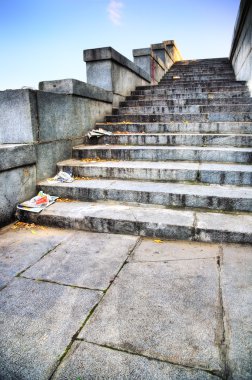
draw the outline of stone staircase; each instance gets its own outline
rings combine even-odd
[[[208,241],[248,243],[252,242],[252,172],[252,99],[244,82],[236,81],[230,62],[226,58],[176,62],[157,85],[137,87],[103,123],[98,123],[97,127],[113,132],[112,136],[103,136],[98,140],[90,141],[90,145],[83,145],[73,148],[73,159],[58,163],[58,169],[70,172],[79,179],[69,184],[53,184],[44,180],[38,185],[44,192],[73,200],[73,202],[58,202],[38,214],[19,211],[21,220],[49,225],[102,232],[121,233],[169,239],[183,239],[199,241]]]

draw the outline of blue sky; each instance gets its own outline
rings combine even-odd
[[[82,57],[84,49],[107,46],[111,46],[122,54],[132,60],[132,49],[147,47],[153,43],[157,43],[174,38],[184,59],[223,57],[229,55],[233,31],[240,0],[0,0],[0,43],[1,55],[0,90],[19,88],[26,86],[37,88],[39,81],[69,78],[73,78],[85,81],[85,64]]]

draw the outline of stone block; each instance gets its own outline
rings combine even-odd
[[[36,104],[36,91],[26,89],[24,90],[8,90],[0,92],[0,143],[12,143],[10,144],[30,143],[37,140],[38,136],[38,118]]]
[[[31,165],[29,166],[24,166],[22,167],[0,172],[0,226],[6,225],[12,221],[14,217],[16,209],[17,204],[29,199],[35,195],[36,189],[36,165]]]
[[[142,68],[144,70],[150,75],[152,84],[157,84],[163,76],[166,70],[164,62],[157,56],[154,54],[151,48],[145,48],[141,49],[134,49],[133,51],[133,55],[135,64]]]
[[[35,149],[34,145],[28,144],[2,144],[4,145],[0,145],[0,171],[8,170],[17,167],[25,166],[30,164],[34,164],[36,162],[36,158]]]
[[[0,292],[0,315],[1,323],[0,327],[1,331],[0,336],[0,368],[1,378],[6,380],[17,379],[34,379],[46,380],[51,377],[58,364],[60,358],[71,342],[72,338],[80,328],[92,309],[99,301],[103,293],[101,292],[68,287],[50,283],[40,282],[22,278],[18,278]]]
[[[91,99],[98,100],[103,102],[112,103],[113,99],[113,95],[111,92],[95,86],[90,85],[90,84],[73,79],[62,79],[64,80],[44,81],[39,83],[39,90],[43,91],[66,94],[69,95],[75,95]]]
[[[84,50],[84,61],[86,62],[87,78],[87,82],[95,86],[100,87],[108,91],[112,91],[113,93],[124,97],[130,94],[130,93],[137,86],[145,85],[151,82],[150,76],[143,70],[135,64],[110,47],[105,48]]]
[[[75,231],[69,240],[64,242],[41,260],[26,271],[23,276],[35,279],[42,279],[67,285],[83,287],[96,290],[105,290],[114,279],[126,259],[136,243],[138,238],[131,236],[123,236],[118,235],[100,234],[79,231]]]

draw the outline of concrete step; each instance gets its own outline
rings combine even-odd
[[[106,116],[105,119],[106,122],[115,123],[122,122],[129,123],[133,122],[136,123],[151,123],[156,122],[160,123],[175,122],[183,123],[198,122],[202,123],[205,122],[252,122],[252,112],[245,112],[241,113],[237,112],[229,112],[225,113],[213,112],[211,113],[180,113],[158,114],[136,114],[114,115]]]
[[[182,134],[163,134],[159,133],[157,134],[151,133],[147,134],[139,133],[129,133],[121,134],[122,133],[109,136],[103,136],[98,139],[94,138],[94,143],[104,144],[127,145],[175,145],[204,146],[225,146],[248,147],[252,147],[252,134],[237,135],[204,134],[192,134],[188,133]]]
[[[203,123],[185,121],[181,123],[177,122],[159,123],[136,123],[132,122],[126,123],[96,123],[96,126],[112,132],[120,132],[143,133],[202,133],[206,134],[210,133],[225,134],[252,134],[252,122],[201,122]]]
[[[189,66],[204,65],[208,65],[212,67],[217,65],[230,66],[231,68],[231,64],[229,58],[225,57],[220,57],[222,58],[217,57],[219,58],[206,58],[202,59],[184,60],[178,61],[173,65],[180,66]]]
[[[224,75],[230,74],[230,75],[234,74],[234,71],[232,67],[214,67],[216,68],[210,67],[206,67],[194,66],[190,67],[188,66],[186,67],[173,65],[165,75],[165,76],[171,74],[180,75],[180,74],[184,75],[189,74],[187,75],[200,74],[210,75],[215,74],[226,74]]]
[[[206,82],[210,81],[217,82],[217,81],[226,82],[232,81],[233,83],[236,79],[235,78],[234,72],[233,74],[225,74],[227,73],[219,74],[207,74],[209,75],[203,74],[190,74],[192,75],[185,73],[184,75],[178,74],[169,73],[162,77],[162,78],[159,83],[159,85],[165,83],[176,82],[180,83],[181,82],[190,82],[194,81],[199,82],[206,81]]]
[[[192,84],[190,87],[176,88],[171,88],[171,86],[167,87],[155,86],[143,86],[131,92],[132,95],[170,95],[172,96],[177,95],[181,97],[188,96],[194,96],[197,94],[204,94],[211,95],[217,92],[221,96],[226,96],[228,92],[229,96],[249,96],[249,92],[247,86],[231,86],[233,87],[224,86],[220,87],[216,86],[210,89],[206,87],[197,87]]]
[[[137,181],[96,179],[94,180],[77,180],[71,183],[62,183],[52,184],[47,181],[42,181],[37,186],[46,193],[55,195],[59,197],[84,201],[111,200],[115,201],[157,205],[169,207],[198,208],[228,211],[252,211],[252,188],[244,187],[209,185],[211,186],[176,183],[161,183]]]
[[[58,202],[43,210],[41,213],[33,213],[21,210],[18,213],[18,218],[24,222],[82,230],[136,235],[168,239],[172,239],[214,242],[245,243],[252,243],[252,216],[247,214],[238,213],[234,215],[232,214],[208,212],[185,211],[157,207],[140,207],[127,205],[93,202],[76,202],[58,203]]]
[[[193,92],[195,88],[216,89],[225,89],[223,90],[232,89],[242,89],[246,86],[246,82],[244,81],[205,81],[199,82],[201,81],[181,82],[177,82],[177,84],[174,80],[173,83],[169,82],[166,84],[159,84],[154,87],[163,88],[170,86],[169,87],[169,89],[180,89],[180,91],[183,91],[183,89],[188,89],[192,91]],[[150,89],[150,85],[145,85],[147,86],[138,86],[137,85],[136,90],[146,90]]]
[[[239,97],[233,98],[219,98],[206,96],[206,98],[177,98],[173,99],[172,97],[148,97],[148,99],[139,97],[135,99],[130,99],[133,97],[127,97],[126,101],[120,102],[120,107],[133,107],[142,106],[140,107],[147,106],[157,106],[161,107],[166,106],[166,107],[185,106],[195,105],[202,106],[200,105],[207,106],[216,106],[220,105],[225,106],[223,105],[230,107],[234,105],[238,106],[239,105],[250,105],[252,109],[252,98]]]
[[[62,170],[71,173],[76,177],[95,178],[123,179],[164,182],[179,182],[177,181],[211,184],[248,186],[252,184],[252,165],[247,165],[223,163],[219,164],[208,162],[201,163],[184,161],[130,161],[94,161],[83,161],[75,159],[70,159],[58,163],[58,170]]]
[[[142,160],[159,161],[176,160],[197,161],[201,162],[206,161],[217,162],[252,163],[252,148],[215,147],[206,147],[162,146],[127,146],[113,145],[109,146],[103,145],[97,145],[93,146],[85,145],[81,145],[73,148],[73,157],[78,159],[91,158],[126,160]]]
[[[204,113],[208,114],[211,113],[230,113],[228,112],[237,113],[252,113],[252,104],[234,104],[230,105],[226,104],[227,105],[193,105],[163,106],[159,106],[153,105],[149,106],[145,106],[137,105],[139,106],[121,107],[121,105],[118,109],[114,109],[113,112],[114,115],[135,114],[156,114],[187,113],[193,114]]]
[[[209,100],[214,102],[215,101],[220,101],[227,102],[227,104],[238,102],[242,99],[244,104],[251,104],[252,100],[249,96],[248,90],[242,91],[244,92],[239,91],[221,92],[202,92],[188,93],[190,92],[184,93],[169,93],[167,94],[162,91],[161,93],[149,93],[145,94],[131,95],[126,97],[125,101],[138,100],[146,101],[153,100],[176,101],[186,101],[184,100],[193,101],[205,101]]]

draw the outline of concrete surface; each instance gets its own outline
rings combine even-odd
[[[3,287],[0,291],[0,378],[5,380],[22,379],[46,380],[137,379],[205,380],[218,379],[230,380],[251,379],[252,374],[251,359],[252,350],[251,325],[251,293],[252,282],[251,263],[252,253],[251,246],[234,244],[215,244],[142,238],[129,236],[101,234],[43,227],[38,225],[16,224],[0,229],[0,247],[1,257],[0,270]],[[82,287],[85,278],[90,280],[84,284],[93,286],[98,278],[102,291]],[[92,268],[96,274],[92,280]],[[111,269],[107,264],[111,260]]]
[[[30,165],[36,163],[36,159],[35,148],[33,144],[2,144],[0,147],[0,171],[3,171],[24,166]]]

